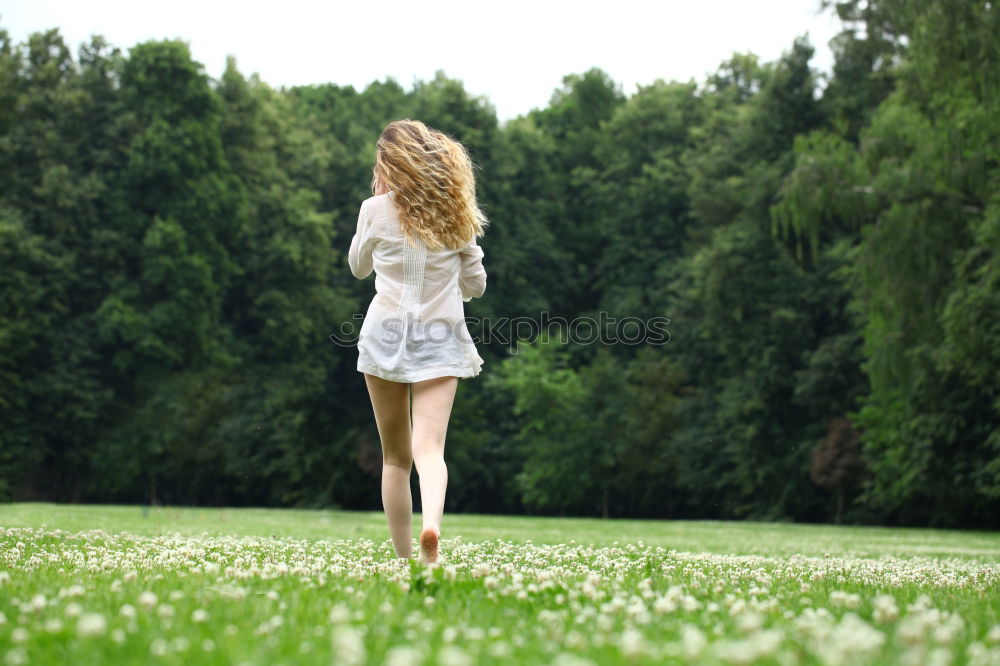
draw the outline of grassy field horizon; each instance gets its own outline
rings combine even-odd
[[[619,664],[920,664],[1000,665],[1000,533],[932,529],[703,521],[675,521],[446,514],[442,530],[443,561],[435,568],[395,557],[382,512],[51,504],[0,504],[0,662],[8,666],[27,664],[330,664],[394,666],[477,666],[481,664],[549,664],[553,666],[599,666]],[[414,535],[420,528],[420,513],[414,515]]]
[[[858,557],[899,556],[903,554],[933,557],[982,557],[1000,560],[1000,532],[913,527],[859,526],[780,522],[565,517],[445,513],[441,537],[476,541],[500,539],[516,543],[557,544],[572,540],[585,545],[608,546],[615,541],[642,541],[647,544],[691,552],[774,554],[847,554]],[[315,539],[369,539],[389,542],[386,520],[382,511],[364,511],[246,507],[206,507],[44,503],[13,503],[0,505],[0,527],[40,527],[73,531],[97,529],[151,536],[172,533],[187,535],[275,536]],[[420,532],[420,512],[414,512],[414,536]]]

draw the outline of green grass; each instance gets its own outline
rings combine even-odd
[[[4,663],[323,664],[541,664],[750,663],[801,664],[907,663],[1000,664],[1000,537],[998,533],[751,523],[536,518],[446,514],[442,534],[443,567],[428,568],[394,558],[382,513],[247,509],[193,509],[23,504],[0,506],[0,657]]]

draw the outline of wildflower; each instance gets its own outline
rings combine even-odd
[[[103,615],[96,613],[85,613],[80,616],[77,622],[77,633],[82,637],[94,637],[103,635],[107,628],[107,622]]]
[[[384,666],[416,666],[423,663],[423,654],[417,649],[409,646],[401,645],[390,648],[386,655]]]
[[[440,651],[438,655],[437,662],[443,666],[471,666],[475,663],[471,656],[459,647],[452,645],[446,645]]]
[[[596,666],[595,662],[586,658],[566,652],[556,655],[551,666]]]
[[[645,653],[647,649],[645,640],[641,632],[634,628],[628,627],[622,633],[620,639],[620,646],[623,654],[629,657],[637,657]]]
[[[5,658],[5,663],[9,666],[21,666],[27,663],[27,652],[22,648],[14,648],[6,653]]]
[[[899,617],[899,612],[894,597],[880,593],[875,599],[873,617],[877,623],[883,623],[895,621]]]
[[[150,653],[155,656],[163,656],[167,653],[169,648],[167,642],[161,638],[155,638],[150,645]]]
[[[145,591],[138,597],[138,602],[144,609],[149,610],[156,606],[158,600],[156,595],[150,591]]]
[[[350,610],[343,604],[337,604],[332,607],[328,615],[329,622],[334,623],[347,622],[350,618]]]
[[[341,624],[334,629],[331,636],[333,650],[337,657],[338,662],[350,666],[355,666],[365,663],[366,652],[361,631],[349,625]]]

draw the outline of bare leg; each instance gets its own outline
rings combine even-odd
[[[381,486],[382,500],[392,540],[398,558],[412,558],[412,501],[409,482],[413,461],[411,445],[410,396],[410,385],[391,381],[365,373],[365,379],[373,407],[383,452],[383,462]]]
[[[413,458],[419,475],[423,526],[420,539],[422,556],[431,562],[437,561],[437,544],[443,514],[448,475],[444,457],[445,438],[458,383],[458,377],[441,377],[412,384],[413,418],[412,443]]]

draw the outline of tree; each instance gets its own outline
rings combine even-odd
[[[818,442],[812,453],[810,476],[814,483],[827,491],[836,493],[837,502],[834,523],[841,525],[846,491],[861,485],[866,468],[860,453],[860,432],[853,428],[849,420],[841,418],[831,420],[828,425],[826,436]]]

